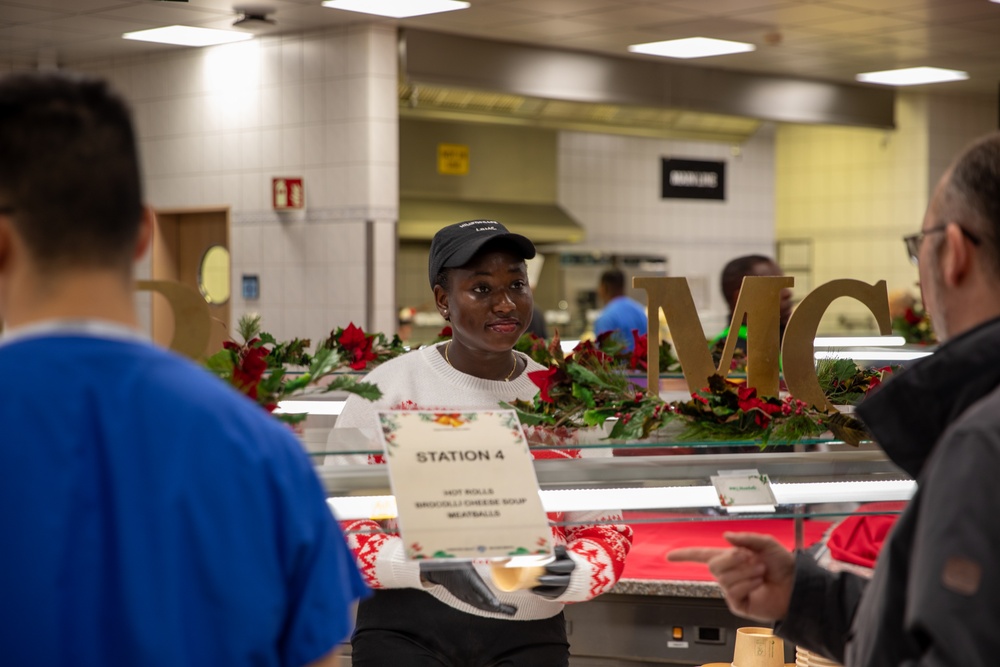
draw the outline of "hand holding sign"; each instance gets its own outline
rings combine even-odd
[[[446,564],[424,562],[420,562],[420,576],[423,581],[442,586],[458,599],[480,610],[508,615],[514,615],[518,609],[514,606],[502,603],[479,576],[471,562],[466,561]]]
[[[545,573],[538,579],[539,585],[531,589],[534,594],[550,599],[556,599],[565,592],[569,585],[572,573],[575,569],[575,563],[568,554],[565,546],[560,544],[554,547],[555,560],[545,566]]]

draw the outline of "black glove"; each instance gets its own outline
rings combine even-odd
[[[458,599],[480,610],[514,616],[517,610],[516,606],[502,603],[477,573],[471,562],[462,562],[443,564],[438,563],[420,562],[420,576],[423,581],[442,586]]]
[[[571,575],[575,568],[575,563],[569,556],[564,545],[555,545],[554,550],[555,560],[545,566],[546,573],[539,578],[539,585],[531,589],[532,592],[545,598],[554,599],[563,594],[569,586]]]

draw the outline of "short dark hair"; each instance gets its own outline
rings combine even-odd
[[[943,189],[942,213],[947,217],[954,217],[956,222],[965,222],[975,226],[970,231],[982,237],[984,247],[990,256],[990,265],[995,275],[1000,275],[1000,132],[994,132],[972,143],[956,160],[951,169],[950,175]]]
[[[730,261],[724,266],[721,276],[721,291],[731,310],[735,305],[735,296],[741,289],[743,278],[751,273],[752,268],[762,263],[774,264],[774,260],[764,255],[755,254],[738,257]]]
[[[600,284],[604,286],[608,293],[612,295],[620,295],[624,294],[625,288],[625,273],[620,269],[615,267],[605,270],[600,277]]]
[[[18,73],[0,78],[0,206],[11,216],[14,227],[25,242],[31,255],[43,268],[56,269],[69,266],[116,267],[130,266],[142,216],[142,192],[138,152],[129,110],[123,99],[102,80],[59,72]]]

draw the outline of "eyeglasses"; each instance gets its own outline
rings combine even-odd
[[[912,235],[908,235],[903,237],[907,252],[912,262],[917,265],[921,245],[925,236],[944,231],[950,223],[943,223],[936,226]],[[980,242],[980,238],[960,225],[958,226],[962,234],[970,240],[974,245],[978,246]]]

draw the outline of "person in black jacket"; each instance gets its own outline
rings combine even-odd
[[[871,582],[848,573],[833,574],[822,569],[806,554],[791,554],[770,537],[746,533],[727,534],[730,549],[689,548],[672,551],[669,559],[707,562],[734,613],[760,621],[774,622],[777,635],[850,667],[949,665],[967,667],[1000,665],[1000,495],[996,488],[1000,462],[1000,141],[1000,133],[992,134],[969,146],[946,172],[936,187],[919,232],[905,238],[908,254],[918,264],[924,302],[942,347],[892,379],[859,406],[858,413],[889,457],[916,480],[918,489],[880,551]]]

